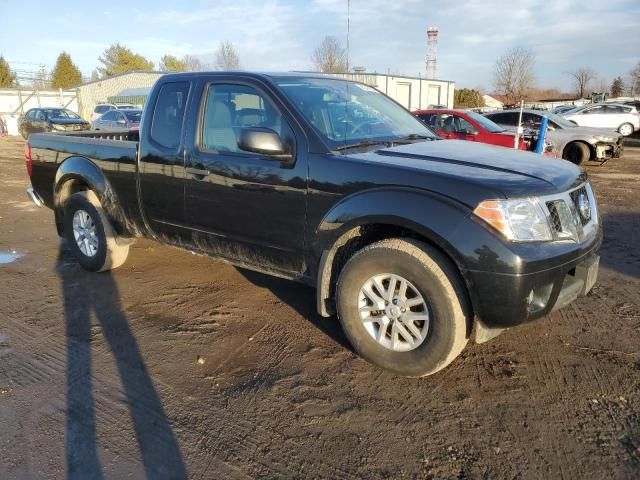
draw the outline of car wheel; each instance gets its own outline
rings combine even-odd
[[[629,136],[630,135],[634,132],[634,128],[632,124],[628,123],[623,123],[618,129],[618,131],[621,135],[625,136]]]
[[[564,149],[562,158],[572,162],[577,165],[579,165],[589,160],[590,158],[590,152],[589,148],[585,143],[578,142],[571,143]]]
[[[91,191],[75,193],[66,201],[64,211],[64,235],[75,257],[84,269],[95,272],[113,269],[123,264],[128,255],[129,245],[119,244],[117,237],[95,193]]]
[[[383,368],[404,376],[415,377],[430,375],[447,366],[461,353],[467,342],[472,318],[464,286],[456,269],[446,256],[437,250],[421,242],[401,239],[390,239],[377,242],[356,253],[346,264],[339,276],[336,300],[339,320],[354,349],[365,359]]]

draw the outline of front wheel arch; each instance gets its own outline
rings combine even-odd
[[[569,143],[564,147],[562,154],[562,158],[578,165],[589,160],[595,156],[593,151],[592,146],[587,143],[582,141],[577,140]],[[570,158],[573,152],[577,152],[575,158]]]
[[[468,305],[472,305],[468,282],[463,276],[460,262],[455,252],[443,245],[443,240],[438,238],[437,233],[430,231],[426,231],[414,225],[408,226],[405,222],[399,223],[367,223],[363,222],[351,227],[339,236],[331,246],[323,252],[317,272],[317,312],[324,317],[329,317],[336,313],[335,302],[336,284],[342,269],[353,256],[363,249],[376,242],[393,238],[401,238],[421,242],[438,251],[449,261],[463,284]],[[472,327],[471,323],[468,327],[470,332]]]

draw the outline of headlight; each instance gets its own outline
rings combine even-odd
[[[489,200],[481,202],[474,210],[474,214],[486,222],[501,233],[508,240],[523,242],[540,241],[552,241],[552,234],[544,212],[540,204],[536,198],[524,198],[522,199],[498,200]]]
[[[61,131],[65,131],[65,127],[63,125],[55,124],[52,123],[52,128],[55,130]]]
[[[615,140],[611,137],[600,135],[594,135],[594,139],[597,141],[602,142],[611,142]]]

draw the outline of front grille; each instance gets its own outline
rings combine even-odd
[[[598,217],[595,197],[589,184],[587,182],[574,190],[541,198],[548,222],[554,238],[558,240],[571,240],[579,242],[594,235],[597,231]]]

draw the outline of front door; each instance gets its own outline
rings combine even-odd
[[[257,265],[288,273],[303,271],[303,244],[306,209],[307,174],[306,142],[302,133],[288,118],[282,105],[257,85],[215,82],[205,86],[195,142],[187,158],[185,188],[186,223],[193,230],[196,244],[219,255],[249,265]],[[244,128],[267,128],[277,133],[293,157],[287,161],[267,155],[243,151],[237,143]]]

